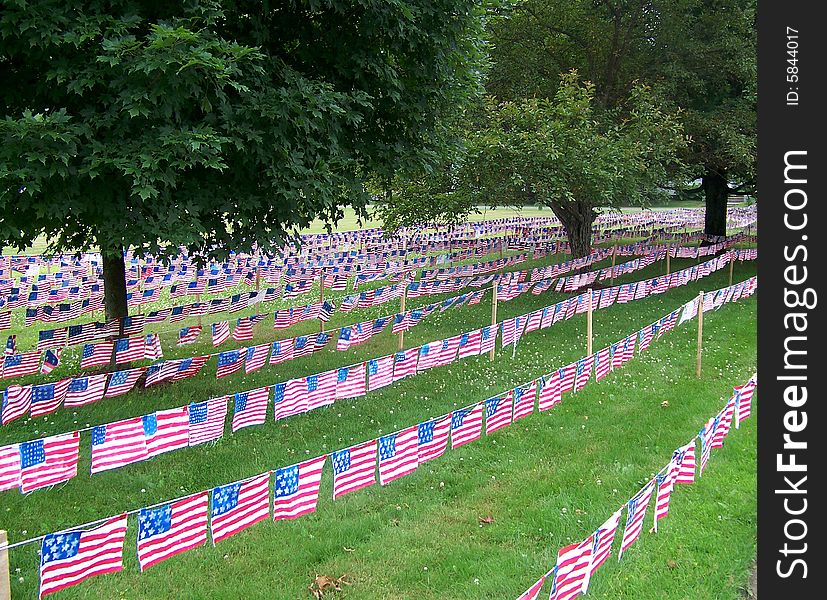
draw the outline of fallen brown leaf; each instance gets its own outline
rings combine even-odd
[[[479,521],[479,523],[484,524],[490,524],[494,523],[494,521],[493,517],[489,515],[490,516],[482,517],[478,517]]]

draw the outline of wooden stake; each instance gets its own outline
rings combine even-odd
[[[407,287],[407,283],[405,283],[403,288],[403,292],[401,297],[400,308],[400,313],[403,314],[403,319],[406,309],[406,301]],[[399,351],[402,351],[404,347],[404,329],[399,334],[398,343],[398,347]]]
[[[732,286],[733,280],[733,273],[735,258],[735,254],[734,250],[730,250],[731,255],[729,273],[729,286]]]
[[[11,600],[10,579],[10,567],[9,563],[8,550],[0,550],[0,600]],[[5,547],[8,543],[7,532],[4,530],[0,530],[0,546]]]
[[[589,296],[588,300],[587,321],[587,351],[586,355],[587,357],[592,355],[593,339],[593,293],[591,288],[587,290]]]
[[[492,327],[496,327],[497,323],[497,283],[495,282],[492,287],[492,319],[491,323]],[[490,361],[494,361],[495,349],[493,346],[489,353],[489,357]],[[496,330],[493,332],[496,333]]]
[[[701,376],[702,352],[703,315],[704,293],[702,290],[699,294],[698,315],[697,347],[696,368],[696,375],[699,379]]]

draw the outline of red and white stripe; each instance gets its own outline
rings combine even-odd
[[[618,560],[622,555],[638,538],[642,530],[645,514],[654,489],[655,489],[654,481],[650,481],[636,496],[627,503],[627,518],[620,550],[618,554]]]
[[[308,409],[308,395],[306,382],[305,378],[298,378],[284,382],[283,397],[279,398],[279,392],[277,388],[276,392],[276,396],[274,400],[275,412],[274,416],[276,421],[297,414],[305,413]]]
[[[751,402],[756,386],[756,382],[754,377],[745,384],[734,388],[736,397],[737,407],[735,419],[736,428],[740,428],[740,423],[751,415]]]
[[[668,466],[663,473],[658,474],[656,478],[657,488],[653,526],[655,531],[657,531],[659,520],[667,516],[672,492],[674,489],[675,481],[677,476],[678,468],[674,461],[670,461]]]
[[[592,552],[594,543],[593,536],[590,536],[578,544],[572,544],[559,550],[555,578],[554,592],[550,596],[550,600],[570,600],[580,595],[585,581],[588,575],[592,557]]]
[[[125,465],[144,460],[148,457],[142,417],[137,417],[103,425],[101,431],[94,427],[91,451],[91,473],[93,474],[107,470],[119,468]],[[100,434],[105,431],[104,438],[100,443],[96,443],[96,434]]]
[[[214,347],[218,346],[228,340],[230,336],[229,321],[221,321],[213,324],[211,328],[212,334],[212,343]]]
[[[19,444],[13,444],[0,447],[0,491],[3,491],[15,488],[20,485],[20,475],[21,467],[19,449]]]
[[[467,339],[465,344],[458,347],[458,358],[462,359],[473,356],[476,356],[480,354],[481,342],[481,329],[476,330],[467,333]]]
[[[453,411],[451,417],[451,445],[452,449],[473,441],[481,437],[483,414],[483,403],[479,402],[472,409],[462,409],[461,411]],[[457,421],[457,416],[460,412],[464,413],[468,410],[463,418],[460,425]]]
[[[373,391],[391,384],[393,380],[394,360],[394,355],[389,355],[369,361],[368,370],[368,391]]]
[[[514,402],[513,417],[514,421],[527,416],[533,413],[537,394],[537,380],[524,387],[515,388],[513,392]]]
[[[439,419],[434,422],[432,431],[433,435],[431,441],[425,441],[419,438],[418,451],[418,463],[419,465],[442,456],[447,448],[448,441],[451,429],[451,421],[450,416],[446,416]]]
[[[253,339],[253,321],[249,318],[241,318],[237,320],[236,325],[232,332],[232,339],[240,342],[245,341],[249,341]]]
[[[596,381],[599,381],[610,373],[612,367],[611,350],[608,346],[595,354],[595,375]]]
[[[696,469],[696,457],[695,455],[696,441],[694,438],[693,441],[677,450],[682,457],[678,465],[678,471],[676,477],[676,483],[685,484],[690,484],[694,482]]]
[[[485,401],[486,417],[485,424],[486,434],[490,434],[499,429],[508,425],[512,422],[513,393],[510,389],[506,394],[497,397],[491,398]]]
[[[585,593],[587,589],[590,578],[594,573],[605,561],[611,553],[611,549],[619,523],[622,512],[622,507],[605,521],[595,533],[596,539],[595,546],[588,576],[584,582],[583,591]]]
[[[550,409],[561,401],[560,379],[557,370],[549,375],[542,377],[539,395],[538,407],[539,411],[544,411]]]
[[[270,343],[258,345],[249,347],[246,352],[245,373],[250,373],[260,369],[267,363],[270,350]]]
[[[338,399],[352,398],[366,395],[366,364],[364,362],[354,366],[346,367],[347,371],[338,370],[336,387],[335,392],[335,398]],[[340,375],[345,375],[344,380]]]
[[[137,549],[139,564],[141,572],[154,565],[180,553],[204,544],[207,538],[207,530],[209,499],[208,491],[204,491],[173,503],[169,505],[171,509],[170,526],[168,530],[158,533],[148,533],[142,538],[144,531],[140,521],[145,518],[151,518],[153,511],[162,510],[166,507],[152,509],[142,509],[139,515],[139,529]]]
[[[398,352],[394,355],[394,364],[393,381],[395,382],[403,378],[417,374],[417,364],[420,348],[416,347]]]
[[[227,396],[222,397],[209,400],[204,403],[199,403],[199,405],[206,404],[206,416],[204,421],[194,419],[195,410],[192,404],[190,405],[189,416],[190,419],[188,445],[192,446],[221,438],[223,435],[227,411]]]
[[[71,407],[80,406],[98,401],[103,398],[108,374],[103,373],[96,375],[91,375],[84,377],[87,381],[85,390],[73,391],[71,383],[64,399],[64,407]]]
[[[232,418],[231,428],[233,432],[245,427],[263,424],[266,420],[267,407],[269,400],[269,387],[265,387],[245,392],[247,396],[245,407],[241,410],[235,410]]]
[[[5,425],[25,415],[30,410],[32,395],[32,385],[23,386],[17,385],[10,385],[4,392],[5,397],[2,409],[2,424]]]

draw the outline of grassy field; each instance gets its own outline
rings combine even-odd
[[[648,351],[599,383],[594,382],[547,413],[537,414],[427,464],[413,474],[382,488],[377,485],[332,502],[332,467],[327,462],[317,513],[291,522],[263,522],[213,548],[209,545],[173,558],[140,574],[135,556],[136,519],[130,520],[124,573],[96,578],[61,594],[68,598],[311,598],[307,587],[316,575],[347,576],[351,584],[329,597],[347,599],[514,598],[554,565],[558,548],[587,536],[635,492],[725,404],[733,385],[744,382],[756,369],[756,298],[752,298],[705,315],[704,377],[694,377],[696,324],[686,324],[653,343]],[[514,354],[498,349],[494,363],[482,356],[438,368],[353,401],[340,401],[329,408],[229,434],[217,444],[186,449],[113,471],[89,477],[89,434],[81,442],[80,475],[59,488],[38,491],[26,497],[14,492],[0,493],[0,524],[14,541],[196,492],[343,448],[486,398],[578,359],[585,353],[585,314],[524,336]],[[756,410],[753,418],[729,435],[724,448],[714,452],[706,474],[695,485],[678,487],[659,534],[644,534],[619,563],[613,555],[595,576],[588,596],[601,599],[740,598],[756,547]],[[345,353],[325,352],[253,373],[216,380],[214,361],[197,378],[105,400],[72,413],[66,409],[29,423],[18,422],[0,430],[0,444],[54,434],[318,372],[393,352],[397,339],[388,331]],[[725,270],[701,281],[657,296],[594,313],[595,351],[648,324],[699,293],[726,285],[729,273]],[[405,335],[406,348],[490,323],[490,295],[480,305],[439,313]],[[10,552],[13,598],[37,596],[37,545]],[[563,295],[547,293],[499,304],[499,320],[559,301]],[[334,317],[331,328],[395,311],[394,303]],[[165,357],[182,356],[213,350],[204,336],[198,345],[176,350],[165,336]],[[285,331],[259,330],[256,342],[319,330],[309,323]],[[662,262],[617,281],[633,281],[664,272]],[[735,264],[736,282],[755,274],[755,265]],[[519,266],[527,268],[562,258],[551,257]],[[696,261],[673,260],[673,271]]]

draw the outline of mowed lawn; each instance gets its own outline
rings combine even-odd
[[[140,574],[135,556],[136,517],[130,517],[124,573],[95,578],[61,594],[78,598],[311,598],[307,587],[316,575],[346,576],[350,584],[332,598],[514,598],[554,565],[558,548],[586,537],[630,497],[726,403],[733,385],[745,382],[756,369],[756,296],[705,315],[703,377],[695,378],[696,320],[654,341],[650,349],[599,383],[593,382],[549,412],[534,415],[426,464],[415,473],[385,487],[375,486],[332,501],[332,466],[326,463],[317,513],[291,522],[263,522],[230,539],[179,555]],[[0,524],[14,541],[185,495],[291,464],[377,437],[491,396],[574,361],[585,354],[586,316],[581,314],[548,329],[524,335],[515,351],[498,347],[494,363],[485,355],[431,370],[361,398],[274,423],[271,407],[267,424],[230,434],[214,445],[185,449],[113,471],[89,477],[89,433],[82,434],[80,475],[63,486],[23,496],[14,491],[0,493]],[[658,534],[644,534],[619,563],[613,555],[594,577],[588,596],[596,598],[739,598],[755,555],[756,535],[755,412],[716,452],[702,480],[677,489]],[[391,353],[398,344],[389,329],[369,342],[344,353],[327,351],[253,373],[216,380],[214,359],[197,378],[58,413],[27,423],[19,422],[0,429],[0,444],[58,433],[287,380]],[[698,294],[728,284],[728,270],[658,296],[594,313],[595,351],[650,323]],[[490,291],[480,305],[434,314],[405,336],[406,348],[490,323]],[[37,544],[10,551],[13,598],[37,596]],[[499,304],[499,320],[557,302],[564,296],[551,292]],[[175,349],[173,327],[167,322],[162,340],[167,358],[213,351],[205,334],[197,345]],[[334,317],[330,328],[394,312],[399,305],[393,303]],[[269,321],[257,331],[255,343],[319,330],[316,323],[273,332]],[[663,261],[616,281],[637,281],[664,272]],[[755,274],[754,263],[735,264],[735,282]],[[65,373],[76,372],[79,352],[67,349]],[[559,255],[517,266],[527,268],[563,259]],[[408,308],[446,297],[409,300]],[[697,261],[673,260],[673,271]]]

